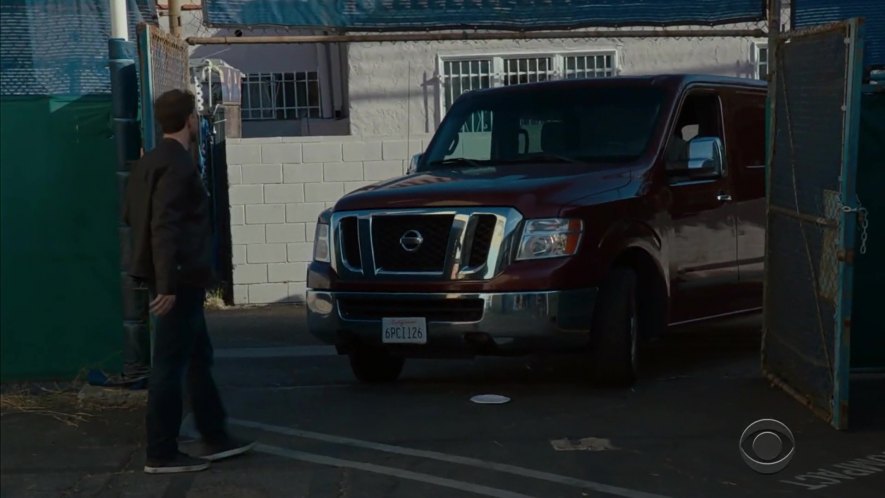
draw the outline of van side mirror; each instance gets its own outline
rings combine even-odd
[[[680,176],[684,175],[693,178],[701,178],[718,176],[722,174],[724,162],[723,157],[723,149],[721,140],[717,137],[698,137],[693,139],[687,144],[686,159],[687,159],[682,168],[673,169],[672,172]]]
[[[414,154],[411,159],[407,170],[407,174],[411,174],[415,173],[420,162],[424,154]]]

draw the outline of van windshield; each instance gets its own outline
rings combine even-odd
[[[528,163],[573,162],[586,164],[631,162],[641,157],[649,145],[664,99],[664,92],[660,88],[635,87],[563,88],[555,86],[538,87],[528,91],[487,93],[463,98],[453,105],[442,124],[433,143],[419,166],[420,171],[442,168]]]

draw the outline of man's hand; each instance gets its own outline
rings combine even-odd
[[[158,316],[162,316],[166,314],[174,307],[176,299],[176,295],[163,295],[161,294],[156,296],[154,300],[150,304],[150,312]]]

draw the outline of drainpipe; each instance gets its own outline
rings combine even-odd
[[[116,149],[117,167],[118,203],[121,213],[125,199],[126,187],[131,163],[139,158],[140,144],[140,132],[137,119],[138,95],[138,84],[136,70],[136,44],[129,41],[126,0],[110,0],[111,36],[108,42],[113,124]],[[121,287],[123,306],[123,327],[124,333],[123,356],[123,380],[132,380],[147,376],[150,366],[150,345],[147,306],[148,298],[147,291],[127,275],[131,258],[131,241],[130,228],[120,221],[118,232],[121,261]]]

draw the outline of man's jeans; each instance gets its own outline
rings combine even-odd
[[[211,370],[213,351],[207,331],[204,313],[205,289],[181,287],[177,290],[175,306],[164,316],[155,318],[154,356],[150,377],[146,422],[147,432],[147,458],[164,459],[173,457],[179,451],[177,442],[182,418],[183,402],[183,384],[186,379],[196,425],[204,440],[209,443],[222,441],[226,436],[225,421],[226,415]]]

